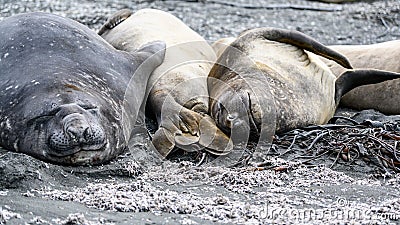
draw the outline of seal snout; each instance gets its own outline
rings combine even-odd
[[[77,113],[73,113],[63,118],[63,122],[65,131],[64,131],[67,136],[72,140],[79,143],[84,143],[88,141],[92,135],[92,132],[89,124],[82,114]]]
[[[78,106],[75,106],[73,112],[69,108],[68,113],[63,113],[61,109],[59,120],[61,129],[54,129],[50,135],[49,140],[49,145],[52,150],[51,154],[58,156],[67,156],[82,151],[93,151],[100,150],[106,145],[106,139],[104,130],[99,122],[97,113],[88,112],[92,110],[86,110]]]

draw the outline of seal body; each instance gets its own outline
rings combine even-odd
[[[299,32],[272,28],[261,28],[246,31],[233,41],[229,39],[219,41],[215,44],[230,44],[222,51],[223,47],[214,45],[218,52],[223,52],[210,72],[208,82],[209,86],[211,115],[221,129],[228,133],[236,133],[234,139],[241,142],[243,137],[253,133],[259,135],[263,133],[271,135],[271,131],[282,132],[292,129],[312,125],[324,124],[333,116],[341,96],[353,88],[368,82],[377,82],[387,79],[394,79],[400,75],[382,71],[374,71],[381,74],[381,80],[371,79],[373,72],[366,70],[347,70],[338,78],[333,74],[326,64],[322,62],[316,54],[335,61],[346,68],[351,69],[349,61],[342,55]],[[268,138],[266,135],[261,138]]]
[[[148,98],[146,108],[146,115],[157,119],[159,128],[153,137],[153,143],[157,149],[163,156],[167,156],[175,145],[188,151],[196,151],[205,147],[210,151],[216,154],[223,154],[224,150],[229,144],[229,138],[218,129],[211,118],[207,115],[208,111],[208,99],[207,76],[216,58],[214,51],[208,43],[199,35],[174,16],[166,12],[152,9],[142,9],[131,15],[129,10],[122,10],[112,16],[99,32],[104,39],[118,49],[130,51],[145,43],[155,40],[161,40],[166,42],[167,47],[165,59],[161,65],[152,73],[148,85]]]
[[[166,46],[160,42],[147,46],[133,54],[117,50],[88,28],[72,20],[47,13],[28,13],[10,17],[0,22],[0,72],[0,145],[6,149],[27,154],[48,162],[66,165],[76,165],[99,164],[110,160],[125,150],[131,127],[134,125],[145,90],[145,86],[149,76],[156,66],[160,64],[163,58],[162,52]],[[135,98],[124,98],[128,84],[135,85]],[[158,51],[162,51],[157,57],[149,58]]]
[[[395,72],[400,72],[400,65],[399,61],[400,53],[400,41],[398,40],[368,45],[336,45],[329,47],[345,55],[351,62],[355,68],[370,68]],[[400,101],[400,95],[398,91],[400,88],[400,79],[382,82],[382,83],[367,85],[356,88],[345,95],[341,100],[341,105],[351,108],[360,109],[375,109],[387,114],[400,114],[400,108],[398,104]],[[326,61],[324,60],[336,76],[340,75],[343,71],[343,68],[331,61]]]
[[[217,57],[220,57],[225,50],[236,38],[232,37],[225,37],[227,38],[222,38],[216,41],[212,44],[212,47]]]

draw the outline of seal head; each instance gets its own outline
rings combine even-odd
[[[343,95],[354,88],[359,86],[398,78],[400,74],[385,71],[369,70],[353,70],[349,61],[345,56],[325,46],[308,36],[299,32],[273,28],[259,28],[246,31],[234,40],[228,39],[218,41],[214,46],[220,55],[216,63],[211,70],[208,79],[208,85],[210,96],[210,113],[221,130],[231,133],[231,137],[234,143],[236,138],[232,138],[234,132],[243,133],[246,127],[242,124],[248,124],[250,137],[256,134],[260,136],[259,140],[271,139],[274,132],[282,132],[301,127],[327,123],[332,117]],[[348,70],[337,78],[328,67],[315,54],[334,61]],[[220,45],[225,43],[230,44],[226,47]]]
[[[161,42],[151,43],[129,53],[117,50],[88,28],[72,20],[47,13],[28,13],[10,17],[0,22],[0,52],[5,52],[0,61],[0,146],[6,149],[27,154],[48,162],[66,165],[91,165],[104,163],[114,158],[125,150],[143,100],[148,79],[152,71],[162,62],[165,51],[165,44]]]

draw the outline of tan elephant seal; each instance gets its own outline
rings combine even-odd
[[[342,97],[341,101],[341,105],[347,107],[361,110],[364,109],[375,109],[386,114],[400,114],[400,96],[399,92],[400,88],[400,79],[397,79],[375,84],[368,85],[356,88]],[[395,72],[400,72],[400,65],[399,61],[400,55],[400,40],[386,42],[368,45],[334,45],[329,47],[345,55],[350,61],[355,68],[370,68]],[[324,60],[336,76],[340,75],[343,71],[343,68],[331,61]]]
[[[342,55],[299,32],[273,28],[260,28],[244,32],[224,50],[209,74],[210,111],[218,126],[227,133],[235,132],[236,136],[232,141],[237,142],[243,141],[240,138],[250,133],[251,136],[259,135],[266,130],[281,132],[309,125],[325,124],[333,115],[342,95],[355,87],[365,84],[380,82],[385,80],[399,78],[400,74],[374,70],[348,70],[337,78],[326,65],[319,58],[316,54],[335,61],[346,68],[351,68],[349,61]],[[238,137],[238,141],[234,140]]]
[[[188,151],[197,151],[205,147],[207,151],[217,155],[227,154],[233,146],[228,136],[219,130],[212,119],[208,114],[208,101],[207,76],[216,58],[211,46],[198,34],[187,26],[180,20],[169,13],[152,9],[142,9],[133,14],[128,10],[121,10],[111,17],[99,32],[102,37],[118,49],[128,51],[150,41],[159,40],[166,42],[167,48],[164,61],[151,75],[148,86],[149,94],[146,107],[146,115],[156,117],[159,127],[154,136],[152,142],[159,152],[166,157],[175,146]]]

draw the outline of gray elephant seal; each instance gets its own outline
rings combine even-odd
[[[217,155],[228,154],[232,146],[228,136],[218,129],[211,117],[207,115],[209,99],[207,85],[207,77],[216,57],[210,45],[198,34],[173,15],[159,10],[149,9],[142,9],[133,14],[128,10],[122,10],[114,14],[100,30],[99,34],[107,41],[118,49],[128,51],[150,41],[159,40],[165,41],[167,46],[166,55],[162,64],[152,73],[148,85],[149,94],[146,107],[146,114],[157,119],[159,127],[153,137],[152,141],[157,150],[165,157],[170,153],[175,146],[188,151],[196,151],[203,149]]]
[[[346,107],[352,108],[360,110],[365,109],[375,109],[386,114],[400,114],[400,96],[399,92],[400,88],[400,79],[396,79],[376,84],[368,85],[356,88],[342,97],[340,104]],[[370,68],[395,72],[400,73],[400,65],[399,61],[400,55],[400,40],[386,42],[368,45],[340,45],[328,46],[331,48],[345,55],[351,62],[354,68]],[[338,76],[343,72],[343,68],[331,61],[323,60],[331,69],[334,74]]]
[[[350,64],[344,56],[319,43],[311,38],[299,32],[272,28],[262,28],[246,31],[233,41],[228,39],[219,43],[227,42],[231,44],[223,52],[210,72],[208,82],[209,86],[211,115],[221,129],[228,133],[235,133],[234,142],[239,142],[249,134],[253,137],[264,132],[271,135],[271,129],[277,132],[282,132],[292,129],[314,124],[324,124],[332,117],[342,95],[357,86],[370,83],[374,83],[390,79],[399,78],[400,74],[374,70],[348,70],[336,78],[327,66],[315,54],[333,60],[346,68],[351,68]]]
[[[48,162],[65,165],[94,165],[109,161],[124,151],[145,93],[145,86],[152,71],[162,62],[165,46],[163,42],[157,42],[131,53],[123,52],[115,49],[94,32],[83,25],[70,19],[46,13],[28,13],[9,17],[0,22],[0,56],[0,146],[6,149],[27,154]],[[126,89],[135,92],[124,98]]]

